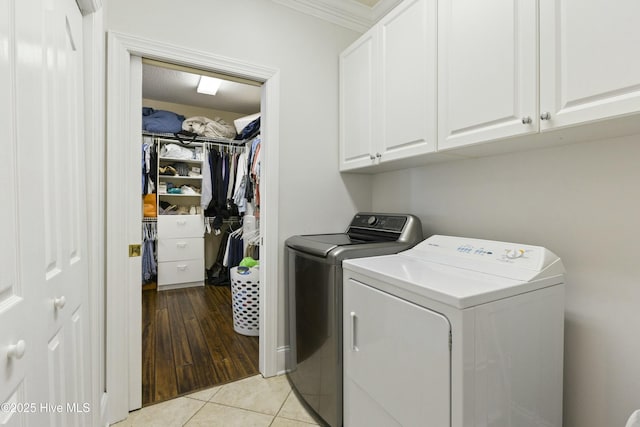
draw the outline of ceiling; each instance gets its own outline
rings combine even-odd
[[[142,94],[143,98],[218,110],[246,114],[252,114],[260,111],[260,105],[261,87],[224,80],[215,96],[196,93],[200,75],[166,68],[147,64],[143,64],[143,75]]]
[[[181,104],[244,114],[252,114],[260,111],[260,105],[261,87],[224,80],[218,92],[215,96],[200,94],[196,92],[200,75],[143,63],[143,72],[142,97],[148,99]],[[382,13],[398,1],[396,0],[312,0],[315,6],[312,10],[300,10],[335,23],[349,27],[351,23],[346,23],[340,19],[348,17],[351,12],[348,5],[357,3],[367,14],[383,4]],[[297,8],[310,0],[275,0],[289,7]],[[316,15],[317,9],[327,5],[334,15],[324,14]]]

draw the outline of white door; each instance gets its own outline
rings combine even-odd
[[[375,45],[376,41],[374,29],[366,33],[340,55],[340,138],[340,170],[348,170],[373,164],[376,158],[373,149],[375,136],[373,132],[374,119],[374,107],[377,100],[375,96]]]
[[[2,115],[1,124],[3,155],[7,152],[8,166],[1,172],[6,183],[10,209],[2,213],[2,260],[9,260],[8,269],[3,268],[0,285],[1,356],[5,374],[0,380],[0,402],[13,400],[37,404],[30,413],[16,413],[6,422],[20,424],[19,416],[26,417],[27,425],[70,426],[88,426],[90,406],[90,355],[88,313],[88,281],[85,178],[84,169],[84,126],[82,54],[82,17],[74,0],[54,1],[15,0],[3,3],[1,31]],[[7,346],[21,341],[25,344],[23,358],[7,357]]]
[[[640,42],[640,29],[637,18],[640,14],[640,3],[636,0],[620,0],[612,3],[606,0],[592,0],[588,2],[577,0],[540,0],[540,112],[549,119],[541,121],[541,130],[567,126],[640,111],[640,57],[637,53]]]
[[[437,105],[436,88],[437,55],[436,51],[437,29],[436,0],[412,0],[402,4],[382,19],[379,25],[381,61],[381,119],[375,125],[381,127],[381,162],[400,158],[405,158],[435,151],[437,135],[436,130]]]
[[[537,83],[537,2],[528,0],[441,0],[438,4],[438,103],[438,149],[445,149],[513,136],[538,132]]]
[[[449,344],[450,324],[444,316],[350,279],[345,283],[344,292],[343,326],[344,382],[344,427],[385,427],[450,426],[450,349]]]
[[[19,209],[18,205],[19,191],[18,167],[16,160],[19,143],[17,132],[18,125],[14,99],[16,91],[17,70],[21,67],[16,64],[16,47],[19,34],[15,27],[22,22],[16,22],[14,17],[17,0],[0,2],[0,151],[4,160],[0,173],[0,180],[3,184],[4,208],[0,210],[0,258],[2,262],[0,275],[0,402],[15,406],[7,408],[4,405],[0,411],[0,425],[18,426],[26,424],[26,413],[17,411],[17,405],[26,402],[26,381],[29,369],[37,364],[37,355],[31,347],[37,339],[38,333],[35,322],[30,322],[28,314],[33,311],[35,297],[34,288],[22,277],[20,269],[23,254],[20,250],[20,232],[18,225]]]

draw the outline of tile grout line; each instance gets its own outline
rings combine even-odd
[[[205,402],[199,401],[203,403],[202,404],[199,409],[194,412],[182,425],[182,427],[183,427],[187,424],[205,407],[207,402]]]
[[[269,427],[271,427],[281,411],[284,406],[284,405],[291,394],[293,392],[290,389],[287,395],[284,399],[271,422],[269,425]]]

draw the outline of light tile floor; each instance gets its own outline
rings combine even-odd
[[[319,426],[307,412],[291,389],[285,375],[265,379],[260,375],[241,380],[209,389],[143,408],[129,414],[128,418],[113,425],[115,427],[205,427],[300,427]]]

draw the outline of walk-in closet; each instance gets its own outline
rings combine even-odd
[[[262,164],[260,126],[260,84],[229,76],[143,59],[141,152],[142,264],[142,402],[144,406],[259,373],[259,344],[258,339],[259,303],[260,223],[260,170]],[[219,88],[201,87],[212,77]]]

